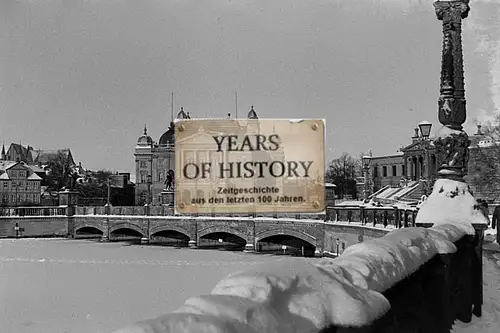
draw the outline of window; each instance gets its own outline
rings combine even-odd
[[[147,161],[140,161],[140,168],[147,168]]]
[[[396,165],[393,165],[392,168],[392,176],[397,176],[397,169]]]
[[[26,177],[26,171],[22,170],[20,170],[19,173],[19,177],[22,178]]]
[[[147,174],[143,173],[140,175],[140,182],[143,183],[147,183]]]
[[[387,177],[387,166],[383,166],[383,177]]]
[[[401,169],[402,173],[400,174],[405,175],[405,166],[403,165],[401,165]]]
[[[8,189],[9,185],[8,187],[8,182],[7,181],[3,181],[3,187],[4,189]]]
[[[376,178],[378,177],[378,168],[376,165],[373,169],[373,177]]]

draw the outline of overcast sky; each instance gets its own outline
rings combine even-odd
[[[81,161],[86,168],[134,172],[134,146],[146,123],[150,135],[157,141],[170,122],[170,94],[174,93],[175,112],[182,106],[195,117],[222,117],[235,111],[234,91],[238,91],[238,116],[245,116],[252,104],[261,118],[327,118],[327,159],[337,157],[344,151],[356,156],[371,149],[374,155],[395,153],[401,146],[408,144],[414,128],[420,120],[430,120],[438,129],[437,114],[441,53],[441,22],[436,19],[431,0],[212,0],[208,1],[168,0],[1,0],[0,8],[0,143],[20,142],[40,149],[71,148],[76,162]],[[468,104],[467,131],[475,133],[475,118],[487,119],[500,105],[500,0],[472,0],[469,18],[464,21],[464,45],[466,88]]]

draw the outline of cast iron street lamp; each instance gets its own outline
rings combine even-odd
[[[421,180],[423,184],[425,195],[427,195],[427,181],[430,175],[428,149],[428,142],[432,126],[432,123],[424,120],[419,123],[418,126],[420,130],[422,137],[423,142],[424,140],[423,149],[423,170]]]
[[[368,197],[369,195],[369,170],[371,162],[371,156],[363,156],[362,158],[364,173],[364,178],[365,176],[364,183],[364,197],[365,201]]]
[[[108,177],[106,182],[107,188],[107,198],[105,206],[110,206],[110,196],[111,192],[110,185],[110,177]]]
[[[152,177],[149,173],[147,176],[148,192],[148,200],[147,204],[151,205],[152,201],[151,187],[152,183]]]
[[[432,126],[432,123],[429,122],[424,120],[418,124],[418,126],[420,129],[421,135],[422,133],[423,140],[427,140],[429,138]]]
[[[458,215],[461,221],[466,221],[479,226],[483,229],[487,228],[489,222],[487,217],[477,208],[477,203],[464,179],[467,169],[470,140],[462,125],[466,119],[466,104],[463,63],[462,40],[462,20],[468,17],[470,9],[468,0],[460,1],[436,1],[434,5],[437,19],[442,21],[442,30],[443,38],[440,85],[440,95],[438,99],[438,120],[443,126],[436,132],[433,142],[436,152],[438,171],[438,178],[428,199],[422,203],[415,220],[417,226],[440,224],[456,224]],[[479,316],[481,315],[481,308],[480,304],[474,307],[473,313]],[[467,232],[473,235],[476,231],[471,226],[467,225]],[[483,234],[482,230],[479,237]]]

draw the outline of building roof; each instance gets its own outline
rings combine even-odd
[[[173,144],[175,141],[175,129],[174,122],[172,121],[168,130],[160,137],[159,141],[159,145],[164,145]]]
[[[37,174],[33,172],[27,179],[30,180],[42,180],[42,178],[37,175]]]
[[[34,150],[32,151],[33,157],[33,163],[36,163],[45,164],[58,158],[59,154],[61,154],[65,157],[70,159],[70,163],[74,165],[74,162],[72,158],[70,149],[68,148],[63,148],[65,149],[47,150]]]
[[[152,138],[147,134],[147,128],[145,124],[143,135],[140,136],[137,141],[137,145],[151,145],[153,142]]]
[[[8,173],[4,172],[0,174],[0,180],[9,180],[10,178],[8,175]]]
[[[251,109],[248,114],[247,118],[250,119],[258,119],[257,113],[255,111],[253,106],[251,106]]]
[[[32,157],[30,153],[32,149],[30,146],[26,147],[25,147],[20,144],[15,143],[11,143],[11,144],[7,152],[7,155],[12,156],[12,152],[19,156],[20,161],[32,162]]]
[[[41,168],[36,165],[28,165],[28,166],[33,172],[40,173],[45,173],[45,170]]]
[[[13,166],[19,163],[20,162],[12,161],[0,161],[0,171],[5,171],[12,167]]]

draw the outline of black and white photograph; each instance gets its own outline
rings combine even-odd
[[[0,333],[500,333],[500,74],[500,0],[0,0]]]

